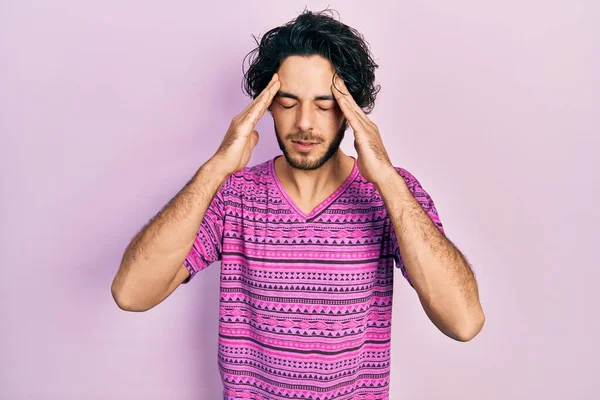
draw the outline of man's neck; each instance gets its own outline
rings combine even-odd
[[[279,179],[290,196],[292,196],[296,201],[307,204],[312,203],[319,203],[340,187],[350,174],[354,166],[354,159],[343,153],[340,148],[323,166],[315,170],[306,171],[293,168],[287,161],[285,157],[278,157],[275,162],[275,169]]]

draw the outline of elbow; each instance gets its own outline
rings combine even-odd
[[[121,310],[131,312],[142,312],[147,311],[152,307],[148,307],[142,304],[138,301],[124,290],[120,288],[113,282],[111,289],[112,298],[116,304]]]
[[[485,323],[485,316],[482,310],[476,313],[476,314],[465,319],[460,325],[456,327],[453,333],[452,338],[460,342],[469,342],[478,335],[481,331]]]
[[[426,301],[422,299],[421,302],[426,313],[434,324],[442,333],[450,338],[460,342],[469,342],[479,334],[483,327],[485,322],[485,316],[482,308],[480,304],[476,306],[468,306],[437,307],[430,301]]]

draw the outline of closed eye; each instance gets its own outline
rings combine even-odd
[[[333,110],[334,106],[333,108],[326,108],[318,106],[317,107],[318,109],[322,111],[328,111]],[[291,105],[287,106],[282,104],[280,105],[285,109],[290,109],[296,106],[296,104]]]

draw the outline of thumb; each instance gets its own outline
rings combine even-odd
[[[250,136],[250,148],[253,149],[257,144],[259,140],[259,135],[257,131],[255,130],[253,130]]]

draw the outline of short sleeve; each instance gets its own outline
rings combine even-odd
[[[198,229],[193,245],[183,263],[191,275],[183,283],[187,283],[194,277],[196,273],[204,269],[216,261],[220,261],[222,254],[223,231],[224,227],[225,209],[224,193],[230,185],[228,179],[219,190],[211,202]]]
[[[432,199],[419,182],[413,175],[404,169],[400,168],[396,168],[397,172],[403,177],[413,196],[417,201],[441,233],[444,233],[444,228],[439,217],[438,212]],[[411,286],[413,285],[403,263],[397,239],[394,229],[390,221],[390,239],[392,243],[393,254],[396,265],[401,271],[404,276]]]

